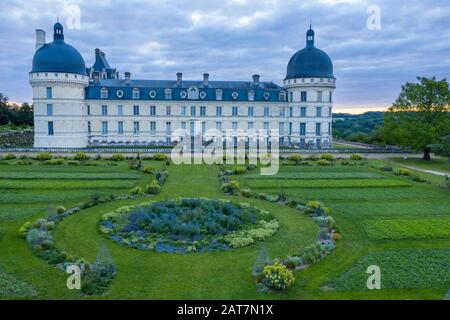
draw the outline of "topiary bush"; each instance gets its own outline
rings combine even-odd
[[[151,174],[156,170],[156,168],[152,166],[145,166],[143,170],[142,170],[144,173]]]
[[[411,176],[411,171],[409,169],[401,168],[397,171],[398,176],[399,175],[404,176]]]
[[[288,256],[284,261],[283,259],[283,264],[289,269],[295,269],[303,264],[303,260],[298,256]]]
[[[46,161],[52,159],[53,156],[48,152],[43,152],[39,153],[36,157],[36,160],[42,161]]]
[[[334,156],[331,154],[323,153],[325,154],[321,154],[320,157],[321,160],[333,161],[334,160]]]
[[[332,164],[329,160],[323,159],[322,159],[317,162],[317,163],[322,166],[328,166]]]
[[[239,166],[235,166],[233,169],[233,173],[237,175],[246,173],[247,171],[246,167]]]
[[[153,160],[162,161],[167,161],[168,159],[167,155],[161,153],[157,153],[153,156]]]
[[[5,155],[4,155],[3,159],[6,160],[11,160],[16,159],[16,156],[14,154],[10,153],[9,153]]]
[[[78,152],[80,153],[76,153],[75,157],[74,155],[74,160],[81,161],[86,161],[90,159],[90,158],[87,154],[83,152]]]
[[[64,164],[65,160],[64,158],[56,158],[48,160],[47,160],[42,163],[45,165],[60,165]]]
[[[301,155],[297,153],[295,153],[291,154],[288,158],[288,160],[298,163],[302,160],[302,159]]]
[[[221,190],[225,193],[232,195],[233,194],[238,194],[240,191],[240,186],[239,182],[235,180],[232,180],[227,183],[222,184]]]
[[[33,224],[29,221],[27,221],[19,228],[18,233],[20,238],[25,239],[29,230],[32,226]]]
[[[349,158],[351,160],[355,161],[359,161],[363,159],[362,155],[358,154],[351,154]]]
[[[113,154],[110,159],[110,160],[115,161],[121,161],[125,160],[125,158],[123,154],[117,153],[115,154]]]
[[[130,194],[136,195],[140,195],[144,194],[144,193],[141,187],[137,186],[135,187],[130,190]]]
[[[154,180],[150,181],[152,182],[146,186],[146,193],[149,194],[159,194],[161,190],[161,186],[159,185],[158,181],[154,179]]]

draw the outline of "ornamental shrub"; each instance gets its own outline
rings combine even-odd
[[[46,160],[42,163],[45,165],[60,165],[64,164],[64,158],[56,158],[54,159]]]
[[[5,160],[11,160],[16,159],[16,156],[14,154],[10,153],[6,154],[3,158]]]
[[[83,152],[80,152],[78,153],[74,156],[74,160],[81,161],[86,161],[90,159],[90,158],[87,154]]]
[[[297,163],[299,163],[302,159],[301,155],[297,153],[295,153],[291,154],[288,158],[288,160],[293,161]]]
[[[151,166],[145,166],[143,170],[144,173],[151,174],[156,170],[155,167]]]
[[[164,154],[160,153],[156,153],[153,157],[154,160],[161,161],[167,161],[168,159],[168,157]]]
[[[240,190],[240,186],[239,182],[235,180],[231,180],[230,182],[226,183],[223,184],[221,189],[222,189],[223,192],[229,194],[238,194]]]
[[[247,170],[246,167],[239,166],[235,166],[233,169],[233,173],[237,175],[246,173]]]
[[[241,190],[241,195],[244,197],[249,198],[253,197],[253,194],[251,190],[247,188]]]
[[[332,154],[323,153],[325,154],[321,154],[320,159],[323,160],[331,161],[335,159],[334,158]]]
[[[359,154],[351,154],[349,158],[351,160],[355,161],[359,161],[363,159],[363,157]]]
[[[300,257],[296,256],[288,256],[283,262],[284,265],[289,269],[294,269],[303,264],[303,260]]]
[[[411,175],[411,171],[407,169],[403,168],[400,168],[397,173],[399,174],[397,175],[405,176],[409,176]]]
[[[322,166],[326,166],[331,165],[331,162],[325,159],[322,159],[318,161],[318,164]]]
[[[57,206],[56,208],[56,212],[59,214],[63,214],[68,210],[63,206]]]
[[[112,154],[114,155],[110,158],[110,160],[115,161],[123,161],[125,158],[123,154],[117,153],[116,154]]]
[[[48,152],[43,152],[39,153],[36,157],[37,160],[44,161],[52,159],[52,155]]]
[[[158,194],[160,192],[161,188],[157,180],[152,180],[151,183],[146,186],[146,193],[149,194]]]
[[[333,232],[332,235],[332,239],[333,241],[337,241],[341,240],[342,236],[339,232]]]
[[[294,284],[295,278],[292,272],[288,270],[286,266],[276,261],[273,265],[269,265],[265,266],[263,272],[264,276],[263,283],[266,287],[277,290],[283,290],[287,289]]]
[[[20,238],[25,239],[27,235],[29,229],[31,228],[33,224],[29,221],[27,221],[20,227],[18,231]]]
[[[141,187],[137,186],[135,187],[130,190],[130,194],[137,195],[142,195],[144,193]]]

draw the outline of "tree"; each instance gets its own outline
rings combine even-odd
[[[448,157],[448,162],[450,162],[450,135],[448,135],[441,138],[439,143],[430,145],[429,146],[433,152],[439,155],[445,156]]]
[[[383,130],[384,139],[389,144],[395,144],[409,147],[418,151],[423,151],[423,160],[430,160],[431,145],[439,142],[440,137],[450,134],[450,92],[449,85],[446,79],[438,80],[434,77],[430,79],[425,77],[417,77],[419,83],[411,83],[407,82],[402,88],[400,95],[388,110],[385,115],[385,122]]]

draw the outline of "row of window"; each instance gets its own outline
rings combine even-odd
[[[300,94],[300,102],[308,102],[307,91],[301,91]],[[325,102],[323,98],[323,91],[317,91],[317,102]],[[289,92],[289,102],[293,102],[294,100],[293,92]],[[328,101],[328,102],[332,102],[332,92],[329,92]]]
[[[180,91],[179,95],[181,99],[202,99],[202,100],[207,98],[207,91],[200,91],[195,87],[191,87],[186,91],[184,90]],[[132,93],[132,100],[141,99],[141,92],[139,88],[133,88]],[[104,87],[100,91],[100,99],[108,99],[109,95],[109,89]],[[164,97],[166,100],[170,100],[173,98],[173,94],[172,89],[165,89],[164,93]],[[223,100],[223,90],[218,88],[215,92],[215,100]],[[286,91],[282,91],[278,93],[278,101],[286,101]],[[250,102],[255,100],[255,90],[250,90],[247,97]],[[148,94],[150,99],[155,99],[158,93],[154,90],[150,90]],[[124,98],[124,92],[120,89],[115,92],[117,98]],[[271,96],[270,92],[264,92],[262,97],[266,100],[269,100]],[[231,95],[234,100],[239,99],[239,93],[235,90]]]
[[[284,134],[292,135],[293,131],[293,123],[289,121],[287,128],[285,128],[285,123],[281,122],[279,125],[279,131],[280,135],[286,135]],[[109,121],[102,121],[101,126],[101,133],[104,135],[108,134],[109,130]],[[157,129],[157,123],[153,121],[149,123],[149,130],[150,134],[156,134]],[[124,121],[117,121],[117,134],[124,134]],[[133,134],[140,134],[140,121],[133,121]],[[306,135],[306,123],[299,123],[299,129],[300,127],[299,133],[302,137]],[[322,135],[322,123],[315,123],[315,135]],[[166,122],[166,134],[170,135],[172,132],[172,122]],[[247,122],[247,129],[250,130],[256,129],[254,127],[254,122]],[[195,132],[195,122],[190,122],[190,127],[189,128],[192,134]],[[222,122],[215,122],[215,129],[222,130]],[[53,135],[53,122],[50,122],[49,123],[49,135]],[[232,130],[237,131],[238,129],[238,122],[232,122]],[[187,130],[187,122],[181,122],[180,129]],[[201,122],[201,129],[203,133],[206,131],[206,122]],[[263,122],[263,130],[269,130],[269,122]],[[92,128],[90,120],[88,123],[88,133],[92,133]],[[331,129],[331,123],[328,123],[328,133]],[[51,123],[51,131],[50,128],[50,123]]]
[[[195,106],[191,106],[189,110],[189,116],[206,116],[206,106],[200,106],[199,108]],[[318,117],[327,116],[331,117],[331,108],[317,107],[315,109],[315,116]],[[284,117],[288,116],[293,118],[294,114],[294,110],[293,106],[288,108],[283,108],[279,109],[279,116]],[[137,105],[133,105],[133,115],[138,117],[141,113],[141,108]],[[237,116],[241,115],[239,107],[233,105],[232,110],[232,116]],[[124,109],[123,105],[117,105],[117,116],[124,116]],[[157,112],[156,106],[149,106],[149,116],[156,116]],[[300,117],[307,117],[307,107],[300,107],[299,114]],[[105,116],[109,114],[107,105],[101,105],[101,115]],[[247,107],[247,116],[255,116],[255,107]],[[180,112],[180,116],[188,116],[188,109],[186,106],[182,106]],[[223,116],[223,108],[217,105],[216,109],[215,116]],[[271,114],[269,107],[264,107],[263,115],[268,118]],[[166,106],[165,111],[165,115],[168,116],[172,115],[172,109],[170,106]],[[91,108],[89,104],[87,107],[87,114],[91,116]],[[52,109],[51,104],[47,105],[47,110]],[[328,109],[327,114],[323,113],[323,109]],[[52,113],[47,112],[47,115],[52,115]]]

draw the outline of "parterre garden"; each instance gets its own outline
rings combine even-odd
[[[114,263],[117,273],[99,298],[150,299],[417,299],[442,299],[450,287],[450,191],[442,184],[419,182],[414,179],[415,171],[408,175],[386,169],[387,164],[381,160],[294,159],[284,161],[276,176],[260,176],[258,168],[238,169],[234,166],[176,166],[162,159],[144,160],[115,158],[103,159],[19,159],[8,157],[0,162],[0,298],[61,299],[88,299],[91,297],[66,288],[67,274],[35,251],[38,242],[40,252],[48,252],[47,245],[53,250],[68,256],[94,262],[105,242]],[[287,290],[267,293],[257,289],[251,272],[263,251],[265,259],[281,258],[266,271],[281,274],[283,265],[299,265],[302,256],[321,236],[320,217],[306,214],[304,205],[319,201],[329,208],[341,238],[335,242],[336,248],[304,268],[289,268],[295,279]],[[53,214],[56,224],[46,225],[52,244],[34,238],[28,241],[17,233],[27,220],[31,223]],[[365,285],[368,275],[365,268],[373,264],[381,266],[381,290],[368,290]],[[225,194],[218,176],[221,170],[229,170],[241,193]],[[54,215],[59,206],[80,209],[60,216]],[[233,246],[226,236],[239,234],[237,245]],[[277,227],[264,229],[265,224],[276,220]],[[167,170],[168,176],[161,177],[163,170]],[[253,234],[253,226],[260,230]],[[295,206],[286,204],[295,200]],[[204,198],[202,203],[193,199]],[[428,175],[420,175],[425,181]]]

